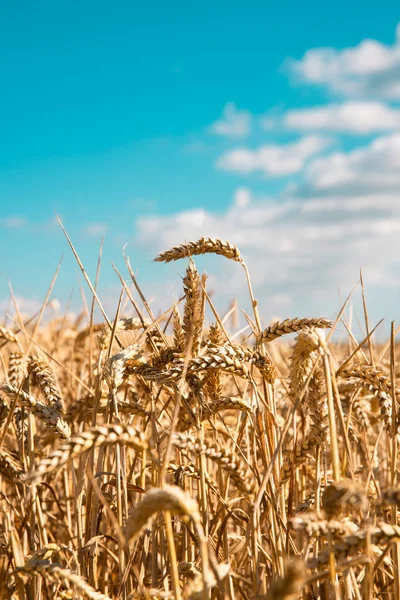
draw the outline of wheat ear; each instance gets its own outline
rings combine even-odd
[[[2,391],[12,400],[17,400],[19,405],[23,406],[29,410],[55,432],[63,438],[68,439],[70,436],[70,428],[68,424],[60,414],[58,410],[52,406],[49,406],[39,401],[33,396],[15,386],[6,383],[0,384],[0,391]]]
[[[167,511],[190,518],[196,524],[200,524],[200,517],[197,502],[179,487],[170,485],[165,485],[162,489],[155,488],[149,491],[146,495],[131,511],[125,529],[125,536],[128,541],[136,538],[144,528],[151,517],[158,511]]]
[[[284,335],[297,332],[309,328],[331,328],[333,323],[329,320],[324,318],[296,318],[294,319],[287,319],[283,321],[277,321],[262,331],[258,339],[258,344],[269,342]]]
[[[383,522],[376,525],[369,528],[360,530],[346,537],[341,541],[333,545],[332,552],[335,559],[346,558],[360,550],[362,546],[366,543],[367,537],[370,539],[370,543],[375,544],[387,545],[392,541],[400,539],[400,527]],[[309,568],[317,568],[328,563],[330,559],[331,552],[327,551],[323,551],[316,557],[309,560],[307,564]]]
[[[35,471],[30,475],[30,479],[34,481],[49,473],[53,472],[66,464],[68,460],[78,456],[90,449],[105,445],[120,444],[124,444],[138,451],[142,451],[148,448],[147,440],[144,434],[133,427],[119,424],[105,425],[92,428],[89,430],[74,434],[69,441],[64,443],[38,464]]]
[[[60,565],[46,560],[36,558],[32,558],[22,567],[17,568],[17,572],[21,573],[25,573],[29,575],[34,574],[39,574],[43,575],[48,579],[52,581],[66,581],[74,586],[92,600],[111,600],[110,597],[97,591],[91,586],[80,576],[74,573]]]
[[[250,470],[243,462],[239,455],[235,454],[224,447],[220,447],[210,441],[206,440],[202,441],[187,434],[175,433],[173,439],[174,445],[181,450],[187,452],[192,452],[197,454],[201,453],[212,460],[220,464],[223,469],[230,475],[232,481],[237,488],[247,494],[251,494],[253,492],[255,485],[254,475]]]
[[[242,260],[239,249],[234,245],[227,241],[205,237],[203,237],[198,240],[193,242],[189,242],[172,248],[159,254],[154,260],[158,262],[169,262],[196,255],[200,255],[210,253],[221,255],[238,262],[242,262]]]
[[[381,416],[387,431],[391,434],[392,426],[392,384],[389,378],[380,370],[368,365],[355,365],[351,368],[338,371],[341,378],[352,378],[356,379],[362,387],[371,391],[379,402]],[[400,399],[400,391],[396,386],[394,391],[398,402]]]
[[[189,262],[183,282],[185,297],[185,301],[183,319],[184,347],[185,351],[191,344],[191,355],[197,356],[200,346],[202,326],[202,308],[201,287],[200,278],[193,262]]]
[[[34,384],[40,389],[48,404],[56,409],[60,415],[64,414],[64,405],[62,397],[54,376],[50,368],[45,360],[37,356],[30,356],[27,365],[28,372],[32,378]]]

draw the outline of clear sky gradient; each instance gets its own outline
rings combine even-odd
[[[53,295],[65,302],[74,288],[73,307],[80,305],[79,272],[53,215],[59,213],[92,277],[102,232],[106,233],[101,289],[108,310],[115,310],[119,286],[110,262],[123,266],[122,249],[124,243],[145,290],[159,307],[177,296],[184,265],[162,267],[151,262],[155,254],[166,246],[206,234],[238,242],[251,267],[265,322],[272,317],[333,315],[363,269],[372,318],[399,319],[400,281],[400,42],[396,28],[400,18],[399,2],[313,2],[161,2],[4,2],[0,9],[0,134],[0,304],[6,307],[9,280],[26,311],[36,307],[43,297],[62,253],[65,257]],[[216,298],[224,308],[232,296],[245,297],[242,272],[218,258],[205,263]]]

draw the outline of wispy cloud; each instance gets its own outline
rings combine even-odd
[[[245,110],[239,110],[234,103],[228,103],[223,110],[222,117],[211,125],[209,129],[210,133],[217,135],[231,137],[245,137],[250,133],[251,127],[251,115],[249,111]]]
[[[85,226],[84,231],[84,232],[87,236],[94,237],[99,237],[105,235],[105,234],[107,230],[107,226],[103,223],[99,223],[95,222],[96,223],[91,223]]]
[[[396,35],[393,45],[386,45],[371,39],[365,39],[356,46],[339,50],[332,48],[320,48],[308,50],[301,60],[287,60],[286,69],[297,78],[300,82],[324,86],[330,91],[336,94],[369,98],[400,99],[400,26],[397,26]]]
[[[6,229],[20,229],[24,228],[27,224],[27,220],[24,217],[20,216],[10,216],[5,218],[0,222],[2,226]]]
[[[282,117],[281,124],[285,127],[303,132],[318,131],[324,131],[357,134],[362,135],[385,131],[400,129],[400,109],[387,106],[379,102],[368,102],[353,101],[340,104],[330,104],[298,110],[290,110]],[[267,116],[267,125],[270,129],[270,120]]]
[[[241,174],[247,174],[260,171],[267,175],[274,176],[284,176],[294,174],[300,172],[309,158],[323,150],[332,143],[330,139],[318,136],[308,136],[296,141],[286,144],[267,144],[255,149],[245,148],[237,148],[224,154],[217,160],[216,165],[217,169]]]
[[[303,192],[308,197],[322,193],[327,195],[350,194],[354,195],[379,193],[383,196],[389,192],[393,194],[399,204],[398,196],[400,189],[400,134],[396,133],[377,138],[364,147],[354,149],[347,153],[343,152],[337,152],[325,157],[315,159],[305,172],[305,181]],[[377,199],[377,207],[379,210],[379,203]]]

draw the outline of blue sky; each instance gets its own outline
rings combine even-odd
[[[109,262],[123,266],[121,247],[127,242],[132,263],[151,298],[164,305],[178,293],[183,265],[162,267],[150,261],[165,246],[203,235],[226,237],[239,244],[249,263],[266,322],[273,316],[332,315],[339,305],[338,288],[344,296],[357,281],[359,267],[363,268],[373,318],[399,319],[400,158],[400,42],[395,32],[400,16],[398,2],[362,3],[340,1],[329,6],[316,2],[216,2],[192,3],[46,2],[3,3],[0,9],[0,74],[2,85],[0,123],[3,143],[0,148],[0,303],[6,303],[9,279],[27,311],[43,298],[61,254],[65,254],[54,294],[64,302],[74,287],[74,306],[80,304],[79,274],[59,227],[54,223],[54,213],[60,214],[91,276],[94,272],[101,233],[106,232],[101,292],[111,312],[117,303],[118,284]],[[215,295],[223,309],[229,297],[246,295],[241,272],[219,259],[205,263]]]

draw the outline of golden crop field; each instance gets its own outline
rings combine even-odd
[[[0,598],[16,600],[91,599],[96,600],[142,598],[267,600],[295,599],[400,599],[400,538],[398,470],[399,394],[394,326],[387,342],[374,342],[365,306],[365,338],[357,340],[347,320],[347,302],[333,323],[322,315],[288,318],[265,327],[265,315],[260,315],[247,267],[237,247],[225,241],[205,238],[166,250],[155,258],[160,262],[185,260],[182,298],[155,316],[128,262],[128,271],[135,293],[121,280],[128,307],[106,316],[93,284],[84,273],[93,295],[93,306],[74,319],[67,315],[44,322],[43,311],[28,320],[16,314],[14,326],[0,327],[1,362],[0,405]],[[225,260],[235,261],[247,282],[253,311],[246,316],[248,327],[240,330],[235,323],[235,306],[226,314],[218,314],[207,291],[206,279],[196,268],[196,255],[213,253],[222,270]],[[346,341],[334,342],[336,328],[347,332]],[[101,323],[93,317],[95,305],[105,316]]]

